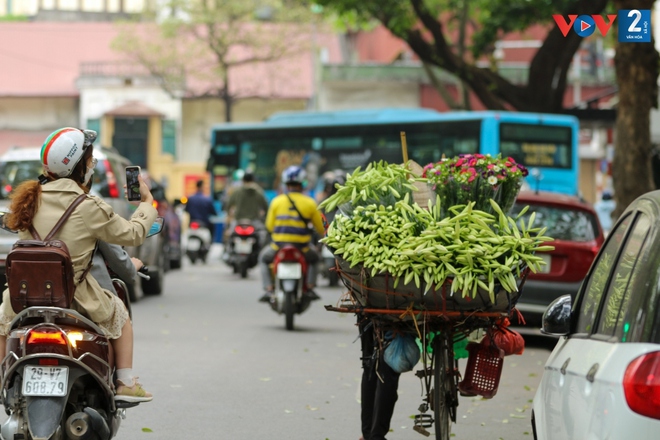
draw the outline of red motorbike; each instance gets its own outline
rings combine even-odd
[[[293,246],[283,246],[276,253],[273,263],[273,268],[275,279],[275,291],[270,304],[274,311],[285,316],[285,324],[287,330],[294,330],[294,315],[303,313],[309,306],[311,301],[305,294],[308,290],[306,284],[308,265],[302,251]]]
[[[111,343],[99,326],[76,311],[68,308],[32,306],[21,311],[12,322],[7,340],[6,354],[0,367],[2,378],[2,390],[1,401],[9,417],[0,428],[1,439],[50,440],[108,440],[116,435],[126,408],[135,407],[137,403],[115,401],[114,356]],[[159,227],[153,226],[149,236],[162,231],[162,218]],[[126,287],[123,283],[115,282],[115,287],[121,289]],[[124,290],[123,298],[128,302],[128,296]]]

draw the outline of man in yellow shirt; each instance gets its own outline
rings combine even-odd
[[[316,203],[311,197],[302,194],[303,184],[306,178],[306,173],[300,166],[290,166],[282,173],[282,183],[286,185],[285,193],[279,195],[273,199],[267,212],[265,224],[266,228],[271,235],[272,242],[262,250],[259,257],[263,287],[266,293],[260,298],[260,302],[269,302],[274,289],[272,276],[269,265],[274,259],[276,253],[283,245],[293,245],[299,248],[304,254],[308,264],[307,275],[307,282],[308,290],[305,294],[311,299],[320,299],[313,289],[316,285],[318,254],[311,242],[313,234],[309,226],[311,222],[315,231],[322,237],[325,233],[324,224]]]

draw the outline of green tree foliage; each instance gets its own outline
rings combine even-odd
[[[203,84],[204,88],[192,96],[216,97],[225,101],[227,122],[231,120],[232,106],[237,99],[249,97],[249,90],[236,93],[230,88],[230,70],[249,64],[275,62],[308,47],[308,39],[303,37],[310,31],[309,24],[315,17],[309,8],[289,0],[167,0],[164,5],[140,17],[140,21],[122,24],[120,35],[113,43],[113,47],[123,52],[144,67],[154,76],[161,79],[162,88],[174,96],[184,95],[191,96],[192,89],[188,84]]]
[[[486,107],[493,109],[515,109],[523,111],[558,112],[561,108],[571,61],[582,39],[572,31],[565,38],[552,20],[552,14],[600,14],[607,4],[606,0],[316,0],[321,6],[340,15],[345,14],[356,15],[364,21],[375,20],[381,23],[395,35],[406,41],[423,63],[443,69],[457,76],[473,91]],[[535,24],[548,25],[548,34],[531,62],[527,84],[515,84],[496,72],[490,67],[478,67],[476,61],[491,56],[495,48],[495,42],[504,34],[515,31],[522,31]],[[455,42],[457,37],[453,17],[467,4],[472,35],[466,42],[467,49],[462,54]]]
[[[556,113],[562,111],[569,69],[574,55],[583,40],[573,31],[564,36],[551,18],[553,14],[593,15],[632,9],[653,9],[654,0],[359,0],[314,0],[319,4],[341,16],[346,13],[365,21],[373,20],[382,24],[394,34],[406,42],[421,60],[428,73],[433,74],[427,66],[434,66],[452,73],[468,86],[487,108]],[[653,42],[644,44],[616,43],[615,63],[619,93],[619,103],[617,107],[616,138],[613,172],[617,216],[638,196],[653,189],[651,167],[650,110],[658,105],[657,84],[659,60]],[[513,84],[491,67],[478,67],[475,61],[489,57],[494,51],[495,43],[502,35],[515,31],[522,31],[535,24],[548,26],[548,33],[530,63],[526,84]],[[468,16],[473,33],[466,43],[470,50],[461,51],[452,28],[458,13],[467,4],[469,8]],[[609,41],[615,42],[616,24],[608,35]],[[439,89],[439,81],[432,81]]]

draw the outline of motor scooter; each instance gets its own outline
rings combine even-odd
[[[246,278],[249,269],[255,267],[258,263],[258,258],[262,245],[259,235],[259,231],[254,223],[249,220],[246,219],[237,221],[230,234],[228,245],[229,247],[225,262],[233,268],[234,273],[240,273],[241,278]]]
[[[294,330],[294,315],[303,313],[309,306],[312,300],[305,295],[308,289],[306,281],[308,266],[304,255],[302,251],[294,246],[287,245],[278,250],[273,261],[273,268],[275,279],[274,285],[275,290],[270,302],[272,309],[278,313],[285,315],[285,325],[287,330]]]
[[[192,220],[189,225],[185,233],[186,241],[186,255],[194,265],[199,260],[205,263],[209,251],[211,246],[212,238],[210,229],[198,221]]]
[[[127,408],[134,407],[140,403],[115,401],[114,355],[111,343],[100,327],[83,315],[69,308],[34,306],[20,311],[10,324],[5,356],[0,367],[2,378],[1,402],[9,417],[0,428],[1,439],[52,440],[108,440],[116,435]],[[148,236],[162,231],[162,218],[151,229]],[[126,288],[122,281],[115,287]],[[128,294],[123,294],[124,299],[128,302]]]

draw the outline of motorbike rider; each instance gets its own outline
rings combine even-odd
[[[345,172],[340,170],[336,170],[330,174],[326,177],[323,192],[323,200],[333,195],[338,191],[336,185],[345,185],[346,181]],[[333,211],[326,211],[324,210],[323,214],[325,215],[326,221],[329,225],[333,220],[337,211],[336,207]]]
[[[308,291],[304,293],[308,298],[313,300],[321,298],[312,290],[316,286],[318,254],[311,244],[312,234],[309,223],[313,225],[314,230],[322,237],[325,232],[322,217],[315,201],[310,197],[302,194],[303,184],[306,178],[306,172],[301,167],[293,165],[287,168],[282,174],[282,181],[286,186],[286,191],[273,199],[268,210],[265,224],[268,231],[271,235],[271,244],[263,248],[259,257],[263,287],[265,292],[260,299],[261,302],[269,302],[274,291],[272,275],[269,265],[274,259],[276,253],[283,245],[293,245],[301,249],[308,264],[307,281]]]
[[[75,280],[82,280],[77,283],[71,307],[92,320],[100,327],[111,341],[115,353],[116,381],[116,400],[131,402],[148,402],[154,397],[143,388],[132,371],[133,355],[133,330],[127,309],[118,297],[108,290],[104,290],[87,270],[98,240],[120,245],[137,246],[143,243],[157,215],[149,188],[139,176],[141,201],[132,203],[138,207],[129,221],[116,214],[111,207],[99,197],[90,195],[79,205],[59,231],[59,239],[66,243],[74,266]],[[30,224],[42,236],[52,229],[53,223],[79,195],[89,191],[88,183],[92,176],[97,161],[93,156],[93,144],[97,132],[67,127],[56,130],[46,140],[42,148],[41,157],[44,173],[37,181],[26,181],[17,187],[11,197],[10,213],[6,215],[6,226],[19,232],[19,239],[31,239]],[[0,307],[0,352],[4,354],[10,323],[16,314],[11,306],[9,290],[5,289]]]
[[[117,294],[110,275],[108,268],[113,271],[116,276],[128,285],[133,284],[138,271],[143,267],[143,262],[137,258],[129,256],[122,246],[118,245],[99,241],[97,249],[93,257],[93,264],[90,273],[97,281],[102,288]]]
[[[211,236],[211,242],[213,242],[215,230],[211,221],[211,217],[218,214],[216,210],[212,199],[204,194],[203,189],[204,181],[199,179],[196,183],[196,193],[188,197],[185,207],[185,211],[189,214],[190,219],[190,223],[195,222],[199,223],[203,227],[207,228],[210,232]]]
[[[248,171],[244,173],[242,178],[243,184],[235,189],[232,193],[226,205],[226,210],[231,221],[228,222],[224,242],[226,250],[228,247],[229,239],[228,239],[238,220],[249,220],[258,232],[259,244],[259,248],[267,243],[267,232],[264,226],[263,220],[268,209],[268,202],[261,187],[254,180],[254,174]]]

